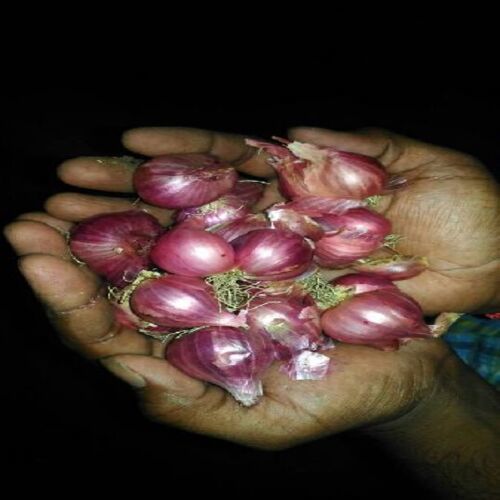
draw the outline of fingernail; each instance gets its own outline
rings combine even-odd
[[[107,369],[117,377],[130,385],[135,388],[144,388],[147,384],[145,379],[135,371],[131,370],[128,366],[113,359],[111,358],[101,360],[101,362],[106,369]]]

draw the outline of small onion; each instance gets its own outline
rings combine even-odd
[[[429,264],[427,258],[418,256],[409,256],[396,254],[386,258],[380,258],[368,259],[357,262],[352,266],[355,270],[395,280],[402,280],[411,278],[417,276],[427,269]]]
[[[149,256],[150,249],[163,229],[159,222],[153,216],[138,210],[98,215],[86,219],[73,228],[70,234],[69,246],[72,253],[76,258],[85,263],[95,272],[117,287],[122,287],[133,281],[140,271],[148,267],[151,263]]]
[[[151,251],[151,260],[159,268],[178,275],[199,277],[226,272],[234,266],[234,251],[230,244],[219,236],[199,229],[181,227],[172,229],[160,237]]]
[[[228,194],[233,195],[243,201],[246,206],[250,207],[256,204],[261,198],[266,187],[267,183],[261,181],[257,181],[245,179],[237,181],[234,187]]]
[[[400,341],[413,338],[427,338],[432,336],[430,329],[423,320],[423,313],[417,302],[401,292],[387,289],[379,289],[379,290],[363,293],[354,296],[327,310],[321,317],[321,323],[324,333],[334,339],[347,343],[368,345],[384,350],[393,350],[398,348]]]
[[[388,177],[381,164],[373,158],[358,154],[342,151],[329,147],[297,142],[288,143],[286,148],[270,143],[248,140],[247,144],[265,150],[272,155],[270,163],[277,171],[281,190],[284,196],[293,199],[310,195],[337,198],[347,198],[362,199],[382,193]]]
[[[270,224],[263,214],[249,214],[244,217],[227,223],[214,226],[208,228],[208,231],[221,237],[227,242],[231,242],[240,236],[241,236],[257,229],[269,228]]]
[[[341,215],[328,215],[315,219],[327,233],[315,245],[315,256],[318,263],[324,267],[342,267],[350,264],[357,260],[367,256],[382,246],[384,239],[391,231],[391,224],[386,218],[379,214],[363,208],[349,210]]]
[[[247,321],[250,331],[269,336],[275,344],[280,355],[280,359],[288,359],[295,354],[305,349],[314,350],[318,349],[322,343],[320,320],[320,312],[313,302],[304,296],[294,295],[266,295],[258,297],[251,301],[247,316]]]
[[[178,211],[176,215],[176,222],[181,223],[187,221],[190,223],[196,221],[197,227],[206,228],[216,225],[229,222],[240,219],[249,214],[250,210],[241,199],[236,196],[231,194],[227,194],[207,204],[197,207],[186,208]]]
[[[133,313],[130,308],[130,304],[125,302],[121,304],[120,303],[112,302],[114,315],[117,323],[127,328],[144,332],[160,334],[168,333],[173,330],[170,328],[154,324],[143,320]]]
[[[199,278],[169,275],[154,279],[149,279],[138,285],[131,296],[130,305],[133,312],[142,319],[158,325],[176,328],[189,328],[209,325],[239,327],[245,326],[245,316],[244,312],[237,316],[226,311],[221,311],[218,303],[212,293],[211,287]]]
[[[136,191],[142,199],[151,204],[166,208],[183,208],[203,205],[212,201],[229,192],[234,186],[237,180],[237,173],[232,167],[225,164],[213,156],[200,154],[178,154],[160,156],[147,161],[140,165],[135,171],[133,180]]]
[[[353,294],[355,295],[381,289],[387,289],[397,291],[399,290],[393,282],[388,279],[383,277],[365,273],[350,273],[336,278],[330,281],[330,284],[334,286],[343,286],[351,288]]]
[[[283,208],[291,209],[302,214],[312,217],[320,217],[324,215],[340,215],[355,208],[360,208],[367,205],[366,201],[362,200],[348,199],[334,199],[330,197],[322,196],[304,196],[284,204],[281,204]]]
[[[304,237],[308,237],[312,240],[319,240],[324,234],[324,232],[320,225],[308,216],[291,209],[286,209],[286,204],[278,204],[274,205],[266,211],[273,228],[290,231],[298,234]]]
[[[253,406],[263,394],[262,385],[260,379],[273,360],[274,356],[272,345],[265,337],[233,328],[221,327],[209,327],[194,332],[172,342],[166,350],[166,359],[173,365],[181,371],[192,377],[217,385],[225,389],[238,401],[245,406]]]
[[[309,268],[312,258],[312,249],[309,243],[302,237],[292,232],[275,229],[258,229],[239,237],[231,242],[235,250],[235,263],[250,279],[269,280],[282,280],[298,276]]]

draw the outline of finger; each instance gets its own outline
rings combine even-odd
[[[139,390],[142,408],[149,417],[161,423],[175,426],[185,430],[224,439],[258,445],[256,437],[263,433],[255,427],[255,420],[247,418],[249,413],[256,412],[254,408],[245,408],[236,403],[234,399],[219,387],[196,380],[184,374],[163,359],[146,356],[118,355],[102,360],[102,364],[114,374],[132,386]],[[262,400],[258,405],[266,405]],[[261,411],[257,405],[257,412]]]
[[[72,260],[65,237],[57,230],[41,222],[35,221],[21,220],[7,225],[4,229],[4,234],[6,238],[12,246],[16,253],[20,256],[36,253],[40,253],[55,256],[67,260]]]
[[[126,199],[70,193],[61,193],[53,196],[46,201],[45,206],[48,213],[55,217],[71,221],[78,222],[92,216],[105,213],[109,213],[125,211],[134,209],[138,210],[142,210],[152,215],[158,219],[161,224],[165,225],[171,223],[173,211],[149,205],[134,199]]]
[[[368,156],[375,158],[381,162],[390,171],[400,171],[398,162],[406,151],[410,144],[417,144],[413,140],[382,129],[375,129],[369,128],[354,132],[348,132],[334,131],[320,128],[300,127],[289,129],[289,137],[294,140],[311,143],[323,146],[330,146],[338,149]],[[390,166],[397,166],[392,170]]]
[[[279,191],[278,184],[276,180],[272,180],[266,187],[260,199],[253,208],[254,212],[259,212],[263,211],[267,208],[276,203],[287,201],[286,200]]]
[[[91,358],[98,358],[120,353],[150,354],[150,340],[134,331],[121,327],[115,323],[111,305],[103,295],[102,285],[99,279],[87,270],[56,256],[41,254],[32,254],[21,258],[19,262],[19,268],[37,296],[46,308],[50,319],[66,343],[70,345],[76,350]]]
[[[55,218],[46,213],[42,212],[28,212],[20,215],[15,219],[19,221],[23,220],[28,221],[34,221],[42,223],[47,225],[55,229],[61,233],[61,234],[66,235],[69,231],[73,225],[71,222],[66,221]]]
[[[61,180],[67,184],[83,188],[116,192],[134,192],[132,180],[133,173],[136,167],[141,161],[130,157],[79,157],[64,162],[58,168],[58,175]]]
[[[246,145],[244,141],[245,136],[198,129],[169,127],[149,127],[129,130],[123,134],[122,140],[124,145],[130,150],[148,156],[156,156],[175,153],[193,153],[212,154],[234,165],[239,171],[250,175],[262,177],[274,177],[274,171],[268,164],[269,155],[263,152],[259,153],[257,149]]]

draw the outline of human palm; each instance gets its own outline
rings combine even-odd
[[[59,194],[48,200],[45,213],[25,214],[7,228],[6,234],[21,257],[20,268],[48,310],[49,316],[65,343],[90,358],[100,360],[109,370],[136,387],[144,411],[151,418],[186,429],[250,445],[268,448],[282,447],[350,428],[394,420],[427,399],[439,383],[443,366],[457,362],[440,340],[412,341],[396,352],[382,352],[366,346],[339,345],[328,353],[332,359],[332,373],[321,381],[291,381],[274,366],[267,373],[264,382],[265,397],[253,408],[243,408],[221,389],[186,376],[164,360],[162,344],[115,323],[111,307],[103,294],[100,280],[86,268],[74,265],[68,252],[64,235],[73,223],[97,213],[128,209],[136,200],[75,194]],[[405,176],[410,181],[407,188],[385,197],[378,208],[392,220],[395,232],[405,237],[400,244],[401,252],[428,256],[431,268],[417,277],[399,284],[420,302],[427,313],[474,310],[493,306],[498,298],[498,242],[499,212],[496,188],[484,168],[475,160],[465,155],[379,131],[350,134],[298,128],[291,134],[294,139],[328,145],[377,157],[390,172]],[[186,129],[139,129],[125,134],[124,143],[131,151],[151,156],[176,152],[210,152],[234,164],[241,172],[262,176],[272,176],[265,154],[258,155],[244,146],[243,137]],[[117,192],[131,192],[133,166],[127,160],[80,158],[64,163],[59,172],[63,181],[75,186]],[[166,224],[170,218],[169,211],[140,204]],[[272,183],[262,205],[275,201],[279,196]]]

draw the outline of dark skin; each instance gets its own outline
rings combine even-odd
[[[334,370],[324,381],[290,381],[274,365],[263,379],[265,395],[254,408],[242,408],[222,389],[188,377],[163,360],[163,344],[115,324],[109,303],[100,292],[100,280],[84,267],[74,264],[67,252],[64,234],[74,223],[94,214],[128,209],[134,200],[66,193],[48,199],[45,213],[24,214],[6,228],[6,235],[20,257],[20,269],[45,307],[63,341],[86,357],[101,361],[110,371],[134,387],[145,414],[158,422],[264,449],[280,449],[353,428],[362,428],[378,436],[398,435],[398,441],[422,448],[422,431],[414,444],[412,432],[428,419],[439,418],[439,409],[447,409],[450,426],[479,425],[482,434],[474,440],[482,445],[482,453],[488,453],[492,438],[498,439],[498,430],[492,422],[498,403],[494,390],[468,370],[441,340],[411,341],[395,352],[383,352],[370,347],[341,344],[329,352]],[[296,129],[289,132],[292,139],[331,146],[376,157],[389,172],[405,176],[410,182],[405,189],[384,197],[377,209],[393,222],[393,231],[405,237],[397,247],[402,253],[428,256],[430,269],[416,277],[397,284],[418,301],[428,315],[446,311],[489,311],[500,307],[500,212],[498,187],[480,162],[462,153],[426,144],[381,130],[342,133],[316,129]],[[129,150],[146,156],[190,152],[212,153],[236,166],[240,172],[267,177],[274,175],[263,154],[257,155],[243,144],[244,137],[190,129],[153,128],[128,131],[122,139]],[[132,192],[132,166],[121,160],[78,158],[64,163],[59,169],[60,178],[70,185],[115,192]],[[169,211],[142,205],[166,224],[170,218]],[[271,184],[261,207],[279,199],[275,184]],[[449,447],[472,450],[449,437]],[[490,477],[478,477],[477,481],[488,489]],[[428,432],[430,447],[434,443],[432,432]],[[467,401],[475,401],[473,410]],[[475,417],[479,407],[481,419]]]

